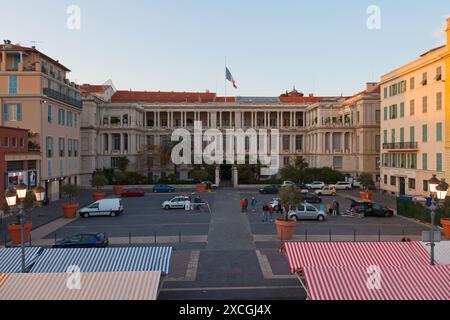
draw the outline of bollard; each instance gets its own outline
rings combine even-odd
[[[29,247],[32,247],[32,237],[30,232],[29,239]]]
[[[354,242],[356,242],[356,230],[354,230]]]
[[[132,239],[131,232],[129,232],[129,242],[130,246],[132,243]]]
[[[308,231],[306,228],[305,233],[305,242],[308,242]]]
[[[157,242],[157,236],[155,231],[154,233],[154,239],[155,245]]]

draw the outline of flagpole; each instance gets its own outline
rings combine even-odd
[[[224,88],[225,96],[225,104],[227,101],[227,76],[225,76]],[[225,57],[225,69],[226,67],[225,71],[227,71],[227,57]]]

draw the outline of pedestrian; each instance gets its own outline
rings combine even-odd
[[[263,207],[263,218],[262,222],[264,222],[264,223],[268,221],[269,211],[269,206],[266,204],[264,204]]]
[[[336,203],[337,209],[336,207],[337,213],[336,211],[337,216],[340,216],[340,204],[337,200]]]
[[[338,206],[337,208],[337,202],[335,199],[332,204],[332,213],[333,217],[336,217],[337,215]]]
[[[248,198],[245,198],[244,201],[244,212],[248,212],[249,201]]]
[[[252,209],[253,207],[252,211],[255,212],[257,211],[257,201],[253,196],[251,203]]]
[[[274,211],[275,213],[275,208],[273,206],[269,206],[269,210],[270,222],[273,222],[274,221],[273,217]]]

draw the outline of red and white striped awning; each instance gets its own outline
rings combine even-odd
[[[441,266],[391,267],[379,267],[378,274],[374,274],[374,270],[366,267],[304,267],[304,272],[306,285],[308,288],[308,295],[310,300],[415,300],[450,300],[450,265]]]
[[[292,273],[296,273],[300,272],[306,267],[366,267],[375,265],[381,267],[389,266],[416,267],[429,265],[430,259],[430,255],[422,245],[418,242],[379,242],[375,243],[367,242],[339,242],[301,243],[291,242],[284,245],[282,249],[287,256]]]
[[[145,271],[143,272],[122,272],[100,273],[81,273],[79,278],[75,278],[75,274],[62,273],[10,274],[0,274],[0,300],[97,300],[112,301],[119,300],[123,301],[136,300],[141,300],[145,301],[157,299],[161,275],[161,271]]]

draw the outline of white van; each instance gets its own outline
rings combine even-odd
[[[123,211],[122,199],[104,199],[96,202],[84,208],[80,209],[79,213],[81,217],[88,218],[94,216],[109,216],[114,217],[120,215]]]

